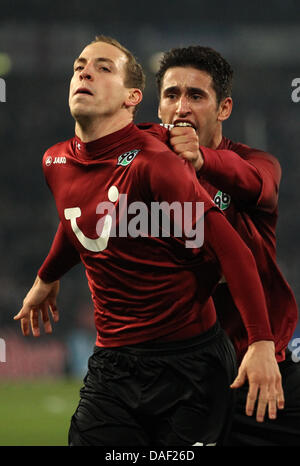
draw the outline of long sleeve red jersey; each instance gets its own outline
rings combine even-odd
[[[121,130],[92,142],[84,143],[76,137],[56,145],[47,150],[43,158],[43,168],[47,182],[54,196],[60,220],[60,227],[50,254],[39,271],[39,276],[47,281],[57,279],[80,259],[84,265],[94,304],[97,335],[96,344],[100,346],[119,346],[154,339],[173,339],[186,338],[205,331],[215,322],[216,316],[211,296],[222,274],[226,277],[229,288],[246,330],[248,344],[261,339],[273,339],[262,288],[252,254],[199,183],[191,166],[174,155],[160,140],[131,124]],[[156,236],[144,230],[137,236],[128,234],[123,226],[138,221],[134,215],[136,207],[146,206],[149,214],[153,202],[181,205],[183,213],[185,203],[204,204],[204,245],[191,248],[186,248],[186,242],[190,237],[185,230],[181,237],[174,234],[165,237],[162,231]],[[194,232],[203,214],[193,208],[190,225]],[[126,207],[121,201],[121,195],[126,195]],[[174,227],[178,219],[170,215]],[[60,254],[61,250],[67,251],[65,257]],[[112,235],[112,225],[117,233]],[[222,230],[222,242],[218,237]]]
[[[223,211],[227,218],[251,250],[255,258],[265,295],[272,329],[275,340],[276,352],[278,362],[285,358],[285,349],[292,336],[296,326],[298,317],[297,306],[294,295],[289,285],[279,269],[276,259],[276,227],[278,215],[278,196],[281,174],[281,170],[278,160],[270,154],[239,143],[235,143],[224,136],[217,150],[213,150],[200,146],[204,160],[204,165],[200,172],[199,181],[215,202]],[[226,284],[218,287],[214,296],[214,301],[221,324],[227,332],[235,346],[240,360],[247,349],[247,338],[242,321]]]
[[[275,338],[276,355],[278,362],[285,359],[285,350],[294,332],[298,318],[297,304],[293,292],[280,270],[276,258],[276,227],[278,216],[278,197],[281,174],[281,168],[277,159],[272,155],[264,151],[252,148],[244,144],[234,142],[224,136],[219,147],[215,150],[200,145],[204,160],[203,166],[198,173],[199,181],[253,253],[264,290],[271,326]],[[224,283],[217,287],[213,297],[219,319],[234,344],[239,361],[241,360],[247,348],[247,335],[239,313],[227,285]],[[145,124],[141,127],[168,144],[169,131],[164,128]]]

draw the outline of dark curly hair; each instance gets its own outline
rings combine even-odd
[[[232,88],[233,71],[229,63],[222,57],[220,53],[209,47],[197,46],[190,46],[185,48],[174,48],[164,53],[164,54],[161,60],[159,69],[156,75],[156,79],[159,95],[160,97],[163,78],[167,70],[172,67],[192,67],[208,73],[212,78],[212,86],[216,93],[217,103],[218,104],[225,98],[231,96]]]

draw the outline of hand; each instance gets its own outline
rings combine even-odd
[[[44,329],[46,333],[52,333],[52,326],[50,320],[48,311],[50,310],[54,322],[58,322],[59,318],[58,310],[56,304],[56,298],[59,291],[59,281],[55,281],[50,283],[43,282],[37,275],[37,277],[32,287],[26,296],[23,302],[23,306],[19,312],[14,318],[14,320],[21,320],[21,328],[24,336],[28,336],[30,333],[30,323],[33,336],[37,337],[40,336],[39,319],[40,313],[42,318]]]
[[[275,356],[275,349],[273,341],[258,341],[249,346],[247,353],[245,355],[239,368],[238,375],[232,384],[230,388],[240,388],[248,378],[249,387],[246,405],[246,413],[249,417],[253,414],[256,400],[258,398],[256,417],[257,422],[263,422],[266,410],[268,406],[268,415],[270,419],[276,419],[277,409],[284,409],[284,396],[279,368]]]
[[[197,172],[201,169],[204,162],[202,154],[199,147],[199,141],[197,133],[193,127],[180,127],[174,126],[170,131],[170,143],[174,152],[184,159],[190,161]]]

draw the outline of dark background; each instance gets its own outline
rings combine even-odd
[[[145,69],[147,76],[147,87],[136,121],[159,121],[156,115],[157,102],[154,74],[156,55],[172,47],[199,44],[214,47],[230,61],[235,71],[233,115],[224,125],[224,134],[232,139],[269,151],[279,159],[283,173],[280,194],[280,213],[278,225],[278,260],[282,271],[292,287],[299,304],[300,290],[298,271],[300,260],[299,235],[300,155],[299,132],[300,103],[294,103],[291,98],[293,78],[300,77],[300,7],[297,1],[253,1],[249,3],[231,0],[226,2],[181,0],[141,2],[135,1],[52,1],[16,1],[0,0],[0,76],[6,81],[6,103],[0,103],[0,208],[1,218],[0,241],[1,258],[0,279],[0,337],[8,332],[19,333],[18,325],[11,320],[20,308],[25,294],[31,286],[37,271],[47,253],[58,222],[55,206],[44,180],[41,167],[41,158],[46,149],[57,142],[73,136],[74,124],[68,110],[68,88],[74,59],[96,34],[102,33],[114,37],[134,53]],[[55,327],[55,338],[63,342],[72,329],[84,326],[94,336],[91,319],[92,313],[89,294],[83,269],[79,266],[62,279],[62,288],[59,300],[62,321]]]

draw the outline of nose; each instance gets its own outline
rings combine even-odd
[[[184,116],[190,113],[190,106],[188,100],[185,96],[181,96],[179,100],[178,98],[176,112],[178,116]]]
[[[91,65],[92,64],[86,63],[84,67],[81,71],[79,75],[80,80],[92,80],[93,77]]]

